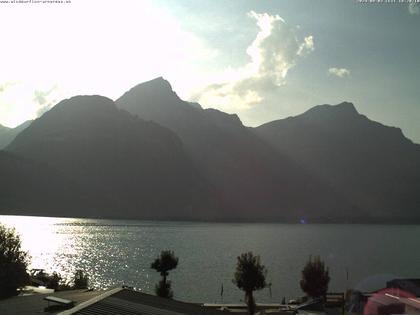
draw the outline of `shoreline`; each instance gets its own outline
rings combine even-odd
[[[289,218],[253,219],[241,218],[198,218],[176,217],[167,217],[163,218],[159,217],[129,217],[125,218],[117,217],[110,217],[90,216],[80,217],[58,216],[50,216],[42,214],[22,214],[18,213],[14,214],[10,213],[4,214],[0,212],[0,217],[26,217],[77,220],[81,220],[85,219],[90,220],[102,220],[125,221],[159,222],[196,223],[234,224],[276,224],[309,225],[379,225],[400,226],[411,225],[415,226],[420,225],[420,218],[369,218],[371,219],[363,218],[348,219],[332,218],[307,218],[303,219]]]

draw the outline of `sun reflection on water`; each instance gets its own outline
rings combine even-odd
[[[7,216],[0,216],[0,222],[10,227],[14,227],[21,237],[22,243],[22,249],[29,252],[30,256],[30,269],[43,269],[49,272],[55,271],[60,273],[65,280],[71,278],[71,270],[69,270],[69,259],[76,257],[80,246],[75,242],[77,238],[70,234],[68,230],[68,225],[77,224],[84,220],[78,219],[39,217]]]
[[[40,268],[50,272],[56,271],[69,283],[75,271],[81,268],[89,277],[91,286],[102,289],[124,284],[153,294],[155,285],[160,279],[160,275],[150,268],[150,264],[162,249],[173,249],[180,259],[180,265],[169,274],[177,299],[195,302],[217,301],[220,296],[220,284],[224,283],[225,301],[236,302],[243,298],[241,292],[235,288],[231,280],[237,255],[248,250],[260,254],[269,271],[269,278],[273,283],[273,299],[278,300],[285,296],[297,296],[301,293],[298,279],[303,265],[310,254],[321,254],[331,271],[331,290],[339,291],[354,285],[365,291],[380,289],[376,282],[364,284],[363,279],[367,279],[376,274],[391,274],[409,278],[418,277],[418,267],[420,260],[420,253],[409,249],[415,248],[420,234],[420,226],[341,225],[285,224],[246,224],[136,221],[13,216],[0,216],[1,223],[14,227],[21,236],[23,249],[29,252],[31,259],[31,268]],[[267,291],[258,293],[258,301],[273,302]],[[346,279],[344,268],[350,266],[350,280]],[[359,259],[368,255],[369,259]],[[385,247],[377,244],[388,244]]]
[[[91,286],[102,289],[123,284],[120,277],[138,279],[139,267],[142,272],[148,273],[148,263],[154,253],[148,247],[147,243],[143,244],[143,248],[139,248],[139,243],[133,240],[138,239],[140,233],[135,232],[138,226],[132,225],[115,225],[107,220],[16,216],[0,216],[0,222],[9,227],[14,227],[22,239],[22,249],[28,252],[30,256],[30,262],[29,269],[44,269],[47,273],[58,272],[66,283],[71,283],[76,270],[81,269],[89,275]],[[147,289],[151,285],[147,275],[143,275],[142,287]],[[133,268],[132,262],[133,258],[140,263]]]

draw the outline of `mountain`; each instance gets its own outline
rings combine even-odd
[[[76,217],[79,216],[93,216],[92,212],[94,204],[90,202],[94,198],[88,198],[89,192],[83,190],[77,185],[64,177],[55,170],[42,163],[35,162],[4,151],[0,151],[0,169],[1,173],[0,182],[0,209],[2,215],[11,214],[56,216],[60,210],[62,216],[64,215]]]
[[[373,218],[394,219],[420,218],[420,145],[414,143],[405,137],[399,128],[385,126],[358,113],[353,104],[346,102],[334,106],[328,105],[316,106],[301,115],[271,122],[255,128],[254,132],[273,147],[281,154],[286,155],[323,180],[327,182],[355,203],[358,208],[365,209],[368,216]]]
[[[148,122],[133,116],[125,111],[117,109],[113,101],[102,96],[77,96],[61,102],[34,122],[16,137],[14,141],[7,147],[7,151],[17,156],[45,165],[54,170],[63,178],[73,183],[82,191],[86,191],[89,203],[101,210],[94,212],[98,217],[156,218],[162,217],[169,218],[200,217],[206,213],[202,210],[211,203],[209,190],[192,165],[177,135],[153,122]],[[57,204],[57,216],[72,215],[60,212],[60,204]]]
[[[407,139],[398,128],[385,126],[360,115],[352,103],[317,106],[300,115],[271,122],[255,128],[244,127],[237,115],[230,115],[214,109],[204,109],[198,104],[181,100],[166,80],[158,78],[133,87],[116,101],[100,96],[77,96],[62,101],[19,133],[0,155],[0,210],[2,214],[29,214],[54,216],[156,219],[299,221],[320,222],[420,222],[420,146]]]
[[[27,121],[14,128],[10,128],[0,125],[0,150],[4,149],[6,146],[10,144],[19,133],[25,129],[30,125],[32,121]]]
[[[116,101],[118,107],[147,120],[153,121],[170,129],[178,135],[184,144],[186,151],[203,177],[216,189],[220,202],[230,210],[223,214],[223,218],[242,219],[296,219],[304,217],[327,217],[336,215],[336,209],[340,206],[343,211],[354,208],[352,204],[337,194],[334,189],[308,173],[292,160],[277,152],[263,141],[251,130],[243,125],[237,115],[230,115],[214,109],[203,109],[197,104],[183,101],[175,93],[168,82],[161,77],[134,87]]]

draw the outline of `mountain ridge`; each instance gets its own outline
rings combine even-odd
[[[164,128],[153,122],[145,121],[117,108],[112,100],[101,96],[77,96],[63,101],[32,123],[30,127],[20,134],[7,148],[9,152],[47,165],[74,182],[84,190],[90,191],[95,196],[103,196],[104,202],[98,204],[103,207],[102,214],[108,216],[114,211],[120,211],[121,217],[149,217],[153,214],[157,217],[167,214],[174,217],[191,213],[191,206],[200,209],[207,206],[206,201],[209,197],[203,192],[206,188],[192,167],[177,136],[168,129]],[[172,207],[179,212],[174,214]],[[201,198],[202,204],[198,202]]]
[[[405,137],[399,128],[386,126],[371,120],[358,112],[353,103],[345,102],[335,105],[318,105],[299,115],[269,122],[254,128],[244,126],[238,116],[210,108],[203,109],[200,104],[183,101],[173,90],[169,82],[161,77],[136,85],[115,101],[99,95],[77,96],[62,101],[20,133],[7,147],[7,152],[0,151],[0,171],[8,169],[6,179],[0,179],[0,187],[10,187],[8,181],[18,183],[3,191],[0,210],[20,209],[19,214],[43,214],[43,200],[34,196],[48,193],[42,186],[49,176],[54,184],[50,189],[67,200],[75,215],[107,217],[162,219],[181,219],[219,221],[273,221],[298,222],[303,219],[310,222],[371,222],[414,219],[420,221],[418,210],[420,206],[420,146]],[[59,198],[44,199],[48,215],[60,207]],[[23,198],[17,198],[19,186],[24,187]],[[55,211],[57,216],[68,216],[68,212]],[[37,193],[31,194],[31,184]],[[30,178],[30,184],[25,183],[25,178]]]
[[[14,139],[17,135],[28,127],[32,122],[32,120],[28,120],[19,125],[14,128],[11,128],[0,125],[0,150],[1,150],[7,147]]]
[[[317,107],[300,115],[262,125],[256,128],[255,132],[279,151],[297,161],[334,186],[343,191],[362,208],[369,209],[371,213],[380,216],[382,212],[396,214],[401,211],[410,212],[410,216],[419,216],[418,210],[420,205],[418,194],[420,190],[420,146],[405,137],[399,128],[389,127],[369,119],[353,110],[347,111],[352,106],[346,105],[346,114],[342,113],[338,116],[346,120],[338,119],[336,113],[322,113],[327,107]],[[335,111],[341,109],[330,107]],[[331,122],[331,115],[335,117]]]

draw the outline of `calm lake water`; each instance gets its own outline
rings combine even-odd
[[[12,216],[0,216],[0,222],[9,226],[14,226],[21,236],[24,248],[31,254],[31,267],[58,272],[69,280],[76,269],[82,269],[88,272],[92,284],[99,289],[124,284],[146,292],[153,292],[154,285],[159,279],[159,274],[150,268],[150,264],[163,248],[174,250],[179,259],[178,268],[170,273],[176,299],[198,302],[221,302],[220,290],[222,282],[224,287],[223,302],[239,302],[244,295],[231,283],[237,256],[244,251],[252,251],[261,256],[262,262],[268,267],[268,282],[272,283],[272,298],[267,288],[256,295],[259,301],[278,302],[284,297],[289,298],[301,295],[299,284],[301,270],[310,255],[320,255],[329,267],[331,276],[330,291],[343,291],[347,288],[357,288],[363,290],[379,289],[385,285],[386,280],[397,277],[420,277],[420,226],[380,225],[319,225],[207,223],[77,219]]]

